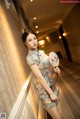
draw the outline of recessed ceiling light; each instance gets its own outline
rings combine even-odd
[[[39,33],[39,31],[36,31],[36,33]]]
[[[35,26],[35,28],[38,28],[38,26]]]
[[[36,17],[34,17],[34,20],[36,20]]]
[[[29,0],[32,2],[33,2],[33,0]]]
[[[60,39],[63,37],[59,36],[59,40]]]

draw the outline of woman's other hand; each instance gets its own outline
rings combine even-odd
[[[60,71],[59,67],[54,67],[54,71],[57,73],[60,73]]]

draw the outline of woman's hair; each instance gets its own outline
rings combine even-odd
[[[28,36],[30,32],[24,32],[22,35],[22,41],[25,42],[27,37]]]
[[[26,39],[30,33],[36,35],[35,33],[28,31],[30,32],[24,32],[22,35],[22,41],[25,42],[26,40]]]
[[[24,32],[22,35],[22,40],[26,48],[28,48],[26,44],[25,43],[26,39],[30,33],[35,35],[36,37],[36,34],[30,31],[28,32]]]

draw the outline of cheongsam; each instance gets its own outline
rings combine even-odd
[[[55,85],[55,80],[52,75],[52,70],[51,65],[49,61],[48,55],[47,55],[41,50],[35,49],[37,50],[30,49],[28,54],[26,58],[28,65],[30,66],[34,64],[37,65],[42,75],[46,81],[48,85],[54,92],[58,97],[59,95],[59,89],[58,91]],[[36,84],[36,87],[39,95],[39,97],[42,103],[43,107],[48,109],[58,104],[56,103],[59,103],[59,99],[58,101],[52,101],[49,94],[48,93],[38,81]]]

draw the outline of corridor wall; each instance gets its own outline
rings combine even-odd
[[[68,43],[71,54],[72,60],[73,62],[80,63],[80,4],[76,4],[72,10],[66,18],[63,23],[64,32],[68,33],[67,34],[66,38]]]
[[[12,109],[13,108],[16,101],[25,82],[30,73],[30,70],[28,66],[27,67],[26,59],[27,51],[24,46],[21,40],[21,36],[22,32],[21,29],[22,29],[20,24],[20,20],[17,15],[15,18],[15,15],[11,13],[11,11],[10,10],[6,8],[5,4],[0,2],[0,113],[6,112],[7,116],[8,117]],[[37,105],[37,103],[35,103],[30,99],[29,99],[34,105],[34,109]],[[31,119],[34,119],[34,116],[33,117],[32,115]],[[37,110],[35,110],[36,114],[37,112]],[[34,111],[33,113],[33,115],[34,115]]]

